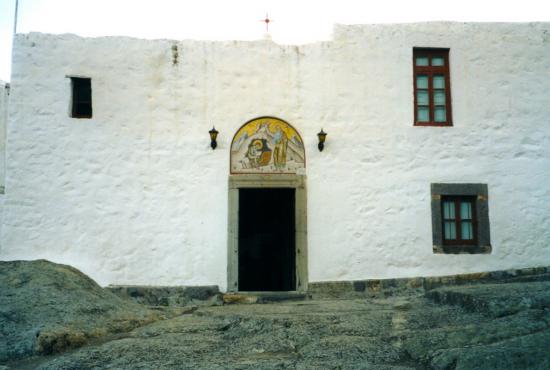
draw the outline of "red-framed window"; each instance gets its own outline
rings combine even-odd
[[[442,198],[441,207],[443,226],[443,244],[449,245],[456,244],[464,245],[465,244],[477,244],[477,223],[475,202],[477,198],[470,196],[446,196]]]
[[[414,87],[414,124],[418,126],[452,126],[449,62],[449,49],[419,48],[413,48],[413,55]]]

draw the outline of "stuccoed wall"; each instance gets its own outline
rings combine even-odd
[[[86,39],[70,35],[19,34],[15,41],[8,135],[7,168],[1,259],[42,258],[74,265],[104,284],[193,285],[226,284],[229,151],[232,136],[245,121],[267,114],[289,121],[304,137],[307,161],[309,280],[316,281],[441,275],[545,265],[550,265],[550,77],[550,24],[506,24],[425,23],[396,25],[336,26],[333,41],[299,46],[282,46],[266,40],[254,42],[149,41],[118,37]],[[430,183],[488,183],[492,255],[444,255],[432,253]],[[453,128],[413,127],[412,47],[450,47]],[[69,118],[70,82],[66,74],[92,77],[94,119]],[[220,131],[218,149],[210,150],[208,132],[213,125]],[[318,152],[316,134],[322,128],[329,133],[324,152]]]
[[[5,185],[5,156],[6,134],[6,128],[8,108],[9,84],[1,80],[0,81],[0,252],[2,248],[2,240],[1,236],[2,232],[2,226],[3,208]]]
[[[1,80],[0,81],[0,195],[4,194],[3,193],[5,182],[5,156],[6,134],[6,126],[8,110],[9,84]]]

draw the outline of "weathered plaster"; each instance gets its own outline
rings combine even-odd
[[[550,127],[549,80],[550,56],[547,39],[550,23],[478,24],[437,22],[423,24],[336,26],[333,41],[288,47],[266,40],[254,42],[149,41],[115,37],[85,39],[70,35],[17,34],[14,47],[8,131],[6,188],[0,259],[46,258],[76,266],[103,284],[218,285],[224,290],[227,279],[227,251],[229,148],[234,133],[244,122],[262,115],[280,117],[294,126],[303,137],[306,152],[308,277],[310,282],[444,275],[545,265],[550,265]],[[432,254],[430,183],[486,183],[488,187],[492,253],[481,255]],[[453,128],[413,127],[412,48],[417,47],[450,47]],[[87,120],[69,118],[70,82],[66,74],[92,77],[94,118]],[[210,150],[208,131],[214,124],[219,131],[217,150]],[[318,152],[316,134],[322,127],[328,134],[324,152]]]
[[[2,249],[2,240],[1,236],[2,232],[3,206],[4,201],[5,185],[5,158],[6,136],[6,129],[8,109],[9,88],[9,84],[5,82],[0,80],[0,253]]]
[[[4,193],[5,179],[5,156],[6,134],[6,128],[8,109],[9,84],[5,82],[0,80],[0,196]]]

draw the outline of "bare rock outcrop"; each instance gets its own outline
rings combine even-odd
[[[82,346],[92,339],[111,334],[130,331],[138,326],[160,319],[161,314],[129,301],[123,300],[101,287],[90,278],[75,268],[65,265],[57,264],[44,260],[36,261],[0,261],[0,362],[33,356],[58,353],[68,349]]]

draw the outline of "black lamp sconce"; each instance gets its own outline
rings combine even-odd
[[[210,137],[211,141],[210,145],[213,150],[217,147],[217,139],[218,131],[217,131],[214,126],[209,132]]]
[[[322,128],[321,131],[317,134],[319,143],[318,144],[318,150],[322,152],[324,148],[324,143],[326,139],[327,133],[324,132]]]

